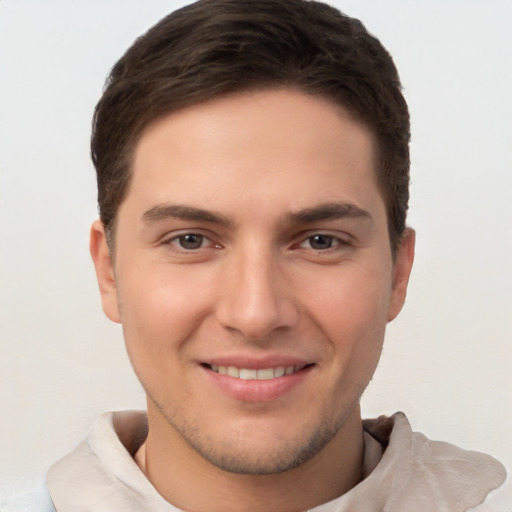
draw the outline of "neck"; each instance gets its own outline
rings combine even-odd
[[[153,485],[165,499],[182,510],[198,512],[266,512],[271,509],[286,512],[299,512],[332,500],[350,490],[362,480],[364,448],[362,427],[359,405],[351,413],[340,430],[324,448],[312,458],[299,466],[283,473],[270,475],[246,475],[231,473],[218,468],[204,459],[180,437],[161,415],[153,407],[148,407],[149,433],[146,442],[137,453],[136,461]]]

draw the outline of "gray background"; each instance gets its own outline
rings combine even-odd
[[[408,301],[402,315],[390,326],[380,367],[362,402],[366,416],[405,410],[415,428],[432,437],[494,454],[512,468],[512,445],[510,441],[512,374],[512,129],[512,2],[508,0],[417,0],[351,0],[331,2],[349,14],[361,18],[390,50],[400,70],[413,120],[411,224],[418,232],[417,256]],[[125,356],[120,327],[109,323],[102,314],[88,248],[88,228],[96,215],[94,171],[88,157],[89,122],[108,70],[136,36],[182,2],[117,0],[58,1],[0,0],[0,436],[1,440],[0,497],[30,490],[51,463],[79,443],[95,416],[106,410],[144,407],[144,395]]]

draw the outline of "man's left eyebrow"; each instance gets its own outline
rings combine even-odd
[[[373,218],[369,212],[351,203],[339,202],[332,202],[328,203],[325,203],[309,208],[290,213],[289,217],[289,221],[295,223],[313,223],[318,221],[342,219],[344,218],[359,219],[366,220],[373,224]]]

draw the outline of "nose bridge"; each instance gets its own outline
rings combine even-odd
[[[224,327],[236,330],[248,339],[257,340],[265,337],[278,328],[290,327],[298,321],[298,310],[293,297],[291,296],[282,262],[278,253],[269,246],[253,240],[236,250],[225,269],[222,296],[217,312],[219,320]]]

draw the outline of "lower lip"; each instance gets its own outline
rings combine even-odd
[[[306,367],[299,371],[289,375],[266,380],[245,380],[218,373],[205,367],[200,367],[209,379],[226,395],[237,400],[249,402],[266,402],[278,399],[288,393],[305,379],[312,369],[312,366]]]

